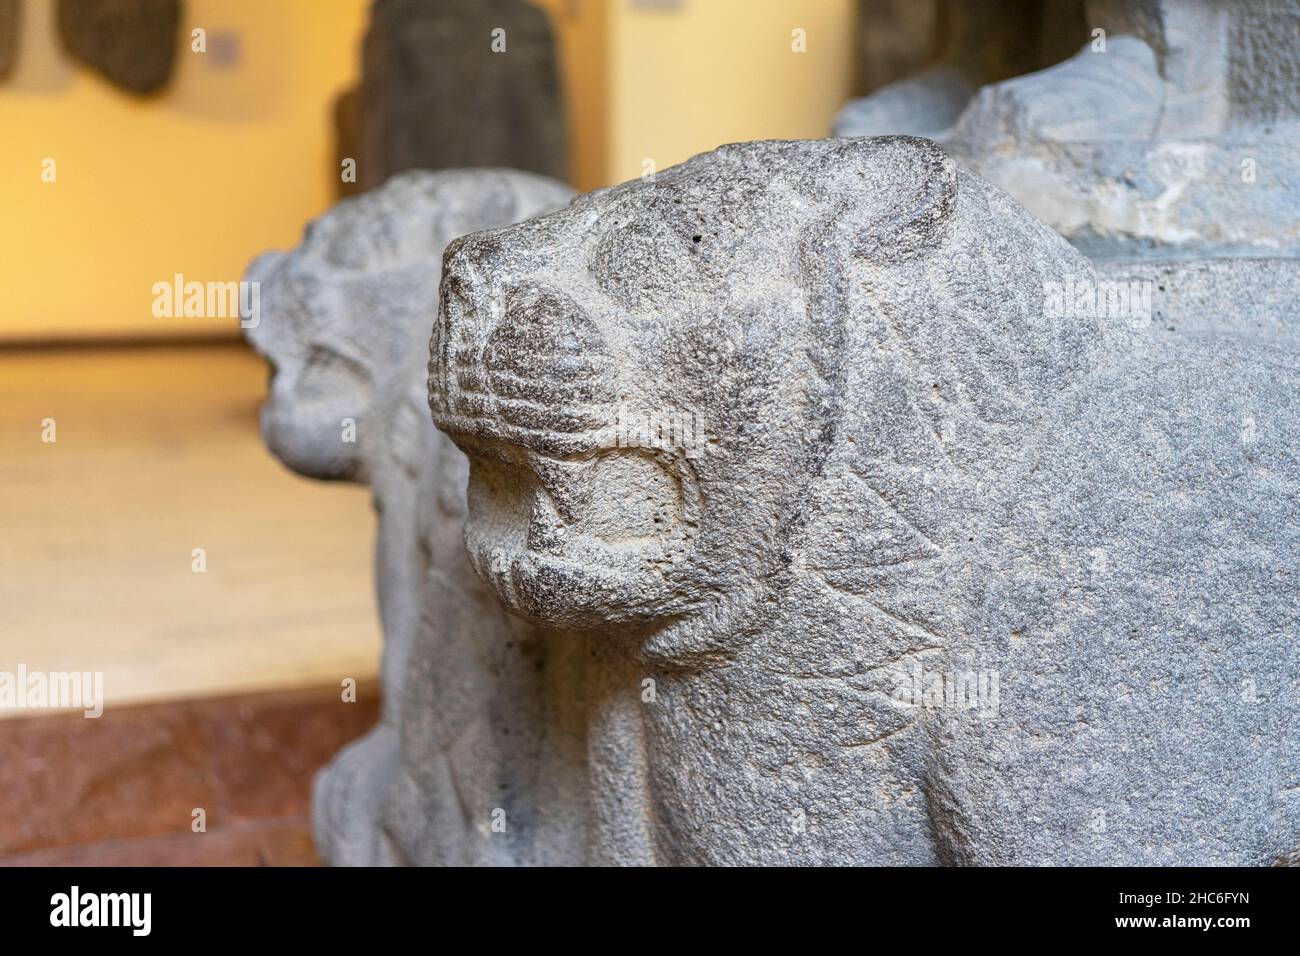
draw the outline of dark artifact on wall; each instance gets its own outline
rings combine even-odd
[[[363,49],[359,178],[363,189],[379,185],[394,173],[413,168],[502,166],[565,178],[565,136],[554,41],[546,13],[522,0],[376,0]]]
[[[149,94],[159,91],[171,78],[176,52],[176,39],[181,17],[180,0],[60,0],[58,11],[58,28],[65,48],[72,57],[93,68],[119,87],[136,94]]]
[[[0,79],[6,78],[16,61],[16,51],[19,32],[21,24],[19,0],[0,0]]]

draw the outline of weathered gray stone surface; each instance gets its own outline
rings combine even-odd
[[[0,79],[6,78],[13,68],[17,58],[18,44],[21,27],[21,8],[19,0],[0,0]]]
[[[1300,846],[1300,740],[1294,733],[1300,653],[1300,362],[1294,352],[1232,337],[1154,334],[1122,303],[1080,292],[1103,279],[1083,255],[1007,196],[924,140],[894,138],[734,145],[520,225],[460,238],[447,249],[429,372],[433,418],[470,457],[466,543],[472,565],[509,609],[535,623],[546,640],[536,666],[555,696],[509,715],[531,729],[539,785],[521,778],[502,845],[599,863],[1272,863]],[[452,812],[480,822],[498,801],[473,792]],[[617,421],[695,422],[652,436]]]
[[[1300,312],[1295,305],[1300,294],[1300,258],[1253,258],[1104,260],[1096,263],[1101,280],[1143,284],[1151,291],[1151,326],[1155,334],[1173,333],[1197,336],[1224,336],[1244,338],[1300,350]]]
[[[546,12],[524,0],[375,0],[363,49],[360,179],[363,188],[373,188],[398,171],[500,165],[564,179],[565,174],[565,129],[554,42]]]
[[[175,59],[181,13],[181,0],[59,0],[58,25],[63,44],[70,55],[96,70],[119,87],[136,94],[149,94],[159,91],[170,79]]]
[[[1003,189],[1093,257],[1159,256],[1294,256],[1300,246],[1300,1],[1257,3],[1248,0],[1109,0],[1088,3],[1088,25],[1106,30],[1104,49],[1091,40],[1072,58],[1050,69],[982,88],[943,143],[956,157]]]
[[[1053,65],[1074,53],[1087,34],[1083,26],[1083,0],[941,0],[879,3],[873,0],[859,2],[859,71],[863,88],[873,90],[868,96],[849,102],[836,118],[835,136],[905,134],[936,137],[949,130],[980,86]],[[899,76],[902,64],[912,65],[907,75]]]
[[[425,381],[428,329],[435,313],[442,248],[457,235],[513,222],[564,204],[571,193],[556,182],[516,171],[483,169],[403,174],[358,198],[342,202],[308,227],[301,244],[289,253],[269,252],[250,265],[247,279],[261,283],[259,320],[245,334],[275,371],[261,419],[265,441],[287,466],[308,477],[360,481],[372,486],[378,518],[376,577],[385,642],[382,671],[383,721],[369,735],[341,752],[315,783],[313,820],[322,858],[337,864],[420,862],[510,862],[504,842],[487,842],[460,809],[464,799],[492,797],[503,806],[503,787],[531,778],[526,724],[512,741],[498,735],[503,713],[530,707],[541,693],[526,655],[533,629],[507,616],[473,575],[465,559],[461,531],[464,515],[465,459],[429,422]]]

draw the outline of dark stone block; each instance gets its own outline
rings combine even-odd
[[[0,79],[5,78],[12,69],[16,60],[17,46],[21,23],[19,0],[0,0]]]
[[[181,17],[181,0],[60,0],[58,11],[59,31],[67,51],[76,59],[98,71],[115,84],[132,93],[145,94],[157,92],[166,84],[172,73],[176,53],[177,35]]]
[[[565,134],[555,48],[546,13],[523,0],[375,0],[363,51],[360,181],[366,189],[380,184],[396,172],[416,168],[504,166],[565,179]],[[494,51],[495,30],[504,30],[504,52]]]

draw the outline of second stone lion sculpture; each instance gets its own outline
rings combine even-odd
[[[1299,702],[1300,378],[1294,354],[1226,340],[1171,341],[1136,335],[1086,259],[1012,200],[922,139],[747,143],[722,148],[643,181],[587,195],[560,212],[455,240],[446,252],[428,382],[434,420],[470,457],[466,541],[472,565],[509,609],[540,627],[583,710],[560,735],[585,734],[569,768],[584,790],[533,796],[535,815],[568,801],[588,817],[587,860],[632,863],[1264,864],[1300,844]]]
[[[274,369],[261,426],[268,445],[290,468],[309,477],[360,481],[372,486],[377,513],[376,578],[385,641],[382,672],[383,720],[372,732],[340,753],[316,780],[313,811],[317,845],[324,859],[334,864],[521,862],[525,850],[507,840],[486,840],[494,808],[514,809],[509,784],[536,776],[527,730],[541,694],[528,655],[533,629],[508,615],[474,578],[463,557],[465,459],[429,422],[424,387],[427,328],[435,306],[441,250],[455,235],[512,222],[562,205],[572,193],[554,181],[513,170],[409,172],[368,193],[340,204],[308,227],[301,245],[289,253],[267,253],[252,263],[247,279],[261,283],[261,314],[246,334]]]

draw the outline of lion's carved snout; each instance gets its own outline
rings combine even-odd
[[[614,416],[616,392],[611,369],[615,366],[600,329],[578,303],[564,293],[532,280],[494,287],[480,273],[481,253],[465,257],[466,267],[457,268],[463,257],[448,257],[450,272],[444,282],[440,313],[432,347],[430,391],[435,423],[451,434],[471,435],[480,440],[502,440],[558,455],[576,454],[591,447]]]

